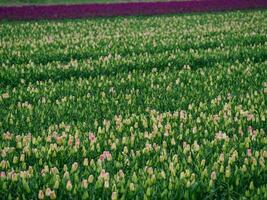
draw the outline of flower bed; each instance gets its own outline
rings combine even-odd
[[[266,105],[267,95],[267,31],[265,27],[267,11],[233,12],[170,16],[92,19],[83,20],[8,22],[1,22],[0,77],[0,199],[174,199],[267,199],[267,151],[266,147],[267,115]]]
[[[0,19],[18,20],[41,19],[51,19],[74,18],[99,17],[127,16],[130,15],[150,15],[169,14],[180,13],[197,12],[218,11],[229,10],[244,9],[267,8],[267,1],[263,0],[208,0],[204,1],[195,1],[173,2],[148,2],[126,3],[102,4],[64,5],[29,6],[1,7],[0,8]]]

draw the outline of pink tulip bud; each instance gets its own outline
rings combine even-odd
[[[80,139],[78,138],[76,138],[75,143],[76,146],[80,146]]]
[[[68,145],[72,145],[73,141],[72,138],[69,138],[68,143]]]
[[[38,199],[44,199],[44,193],[41,189],[38,194]]]
[[[92,143],[96,142],[96,138],[94,134],[92,133],[89,134],[89,139],[91,143]]]
[[[216,172],[214,170],[211,174],[211,178],[212,180],[216,180]]]
[[[99,159],[102,161],[106,160],[105,159],[105,155],[101,154]]]
[[[251,149],[247,149],[247,154],[250,158],[252,155],[252,150]]]
[[[72,189],[72,184],[70,180],[67,182],[66,188],[68,192],[69,191]]]

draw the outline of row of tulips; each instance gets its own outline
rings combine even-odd
[[[266,135],[267,127],[267,56],[266,52],[267,34],[265,27],[267,11],[235,12],[176,16],[119,18],[109,19],[26,22],[5,22],[0,25],[1,32],[0,49],[1,68],[0,73],[0,147],[0,194],[3,199],[203,199],[267,199],[267,139]]]
[[[0,7],[0,20],[27,20],[48,19],[77,18],[100,17],[128,16],[131,15],[155,15],[170,14],[198,12],[217,11],[231,10],[252,9],[263,9],[267,8],[267,2],[263,0],[203,0],[199,1],[195,0],[187,0],[183,1],[174,1],[142,2],[132,2],[125,3],[119,2],[115,3],[95,4],[66,5],[50,5],[42,6],[44,5],[18,6]]]

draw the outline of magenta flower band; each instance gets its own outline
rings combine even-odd
[[[52,5],[8,6],[0,7],[0,20],[28,20],[51,19],[78,18],[99,17],[127,16],[136,15],[152,15],[171,14],[180,13],[201,12],[214,11],[254,9],[262,9],[267,8],[267,0],[204,0],[202,1],[190,1],[174,2],[176,1],[168,2],[146,2],[124,3],[95,4],[65,5]]]

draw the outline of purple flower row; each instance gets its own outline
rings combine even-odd
[[[167,14],[182,13],[195,12],[218,11],[229,10],[244,9],[267,8],[267,0],[210,0],[198,1],[194,1],[174,2],[147,2],[125,3],[97,4],[69,5],[51,5],[33,6],[35,5],[27,6],[20,6],[0,7],[0,19],[16,20],[43,19],[51,19],[74,18],[99,17],[124,16],[133,15],[150,15]]]

